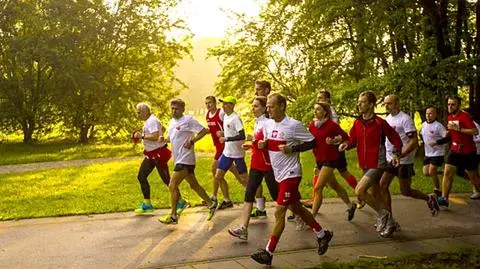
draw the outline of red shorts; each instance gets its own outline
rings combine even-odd
[[[300,176],[296,178],[289,178],[284,180],[279,183],[278,184],[278,188],[277,205],[286,206],[290,204],[294,204],[295,203],[301,199],[301,196],[299,192],[299,185],[301,180]]]
[[[214,158],[215,161],[218,161],[223,152],[224,148],[224,144],[220,143],[222,144],[219,144],[215,145],[216,150]]]
[[[145,151],[143,152],[145,157],[152,160],[156,160],[160,162],[161,163],[167,163],[171,157],[171,151],[166,147],[168,146],[163,146],[165,147],[158,148],[154,150],[150,151]]]

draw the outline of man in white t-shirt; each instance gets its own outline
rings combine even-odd
[[[206,202],[209,209],[209,214],[207,220],[211,220],[216,210],[216,206],[199,183],[194,174],[195,164],[195,157],[194,146],[195,142],[199,140],[209,133],[208,129],[204,128],[198,121],[187,115],[183,115],[185,108],[185,104],[183,100],[179,99],[174,99],[170,104],[172,112],[172,118],[168,127],[168,138],[167,142],[171,142],[174,160],[174,169],[169,186],[171,201],[171,213],[159,219],[159,221],[165,224],[178,224],[178,216],[176,210],[176,205],[179,199],[178,187],[185,178],[192,189]]]
[[[441,196],[442,194],[439,183],[439,180],[437,172],[438,168],[442,166],[444,162],[445,150],[445,145],[437,145],[436,141],[446,136],[447,132],[445,128],[441,123],[437,121],[437,109],[432,107],[426,109],[426,121],[422,125],[420,132],[421,143],[423,143],[425,152],[425,156],[423,164],[423,175],[431,177],[434,187],[434,192],[437,196]]]
[[[170,177],[167,163],[171,157],[171,153],[164,141],[161,141],[165,129],[155,115],[151,111],[150,106],[146,103],[140,103],[136,105],[137,116],[142,120],[144,120],[144,126],[142,132],[134,132],[133,136],[134,142],[142,139],[144,148],[144,158],[139,169],[137,178],[139,182],[144,199],[139,208],[135,209],[135,213],[149,213],[153,212],[153,207],[150,198],[150,185],[148,181],[148,177],[154,168],[156,168],[163,182],[168,186],[170,181]],[[181,213],[188,205],[184,199],[181,199],[177,206],[178,213]]]
[[[384,98],[384,104],[386,109],[389,114],[386,119],[387,123],[398,133],[402,141],[403,146],[402,151],[399,156],[400,158],[400,165],[394,167],[391,164],[384,173],[380,181],[380,189],[381,195],[388,210],[392,213],[391,200],[391,196],[389,191],[389,187],[395,176],[399,178],[400,188],[402,195],[426,201],[431,214],[435,216],[439,211],[439,207],[435,197],[424,193],[411,187],[411,181],[414,174],[414,158],[415,152],[418,146],[418,138],[416,129],[412,118],[407,114],[400,110],[400,102],[397,96],[393,95],[389,95]],[[394,146],[389,141],[385,141],[386,153],[387,162],[391,163],[397,153]],[[393,230],[397,229],[398,225],[396,222],[388,221],[385,233],[389,233]]]
[[[301,217],[304,222],[311,227],[316,236],[318,244],[318,254],[322,255],[327,251],[329,243],[333,236],[333,233],[322,228],[307,209],[303,207],[300,201],[299,185],[301,180],[302,174],[299,152],[310,150],[315,146],[315,139],[306,129],[301,122],[291,118],[285,114],[286,106],[286,98],[278,94],[273,94],[269,96],[267,103],[267,108],[270,118],[264,125],[264,136],[267,141],[258,141],[259,148],[268,148],[269,155],[275,178],[278,183],[278,189],[277,204],[275,214],[275,225],[265,249],[260,249],[250,256],[258,263],[270,265],[272,261],[274,251],[284,229],[287,208],[291,209],[297,216]]]
[[[228,184],[225,179],[225,175],[232,165],[233,163],[239,174],[239,182],[245,187],[248,180],[247,168],[244,160],[245,152],[242,146],[246,138],[243,124],[238,114],[233,110],[236,103],[236,98],[232,96],[228,96],[218,100],[223,103],[223,110],[225,113],[223,121],[223,132],[220,133],[219,141],[225,145],[221,156],[218,161],[218,165],[215,176],[216,181],[220,187],[224,197],[224,200],[218,205],[218,209],[223,209],[234,206],[230,199]]]

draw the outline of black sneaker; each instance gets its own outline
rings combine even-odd
[[[273,257],[274,256],[264,249],[258,249],[257,251],[252,254],[251,253],[251,258],[260,264],[271,265]]]
[[[329,243],[333,237],[333,232],[326,230],[323,232],[325,233],[323,237],[319,238],[317,238],[318,244],[318,255],[322,255],[325,254],[328,249],[329,245]]]
[[[351,202],[349,206],[348,204],[347,215],[347,220],[350,221],[354,218],[356,209],[357,209],[357,204],[353,202],[352,203]]]
[[[292,211],[288,211],[290,212],[288,216],[287,215],[287,220],[288,222],[292,222],[295,221],[295,215]]]
[[[233,203],[230,201],[222,201],[222,203],[218,205],[217,210],[220,210],[233,207]]]
[[[261,210],[255,207],[251,212],[250,216],[251,218],[266,217],[267,215],[266,210]]]

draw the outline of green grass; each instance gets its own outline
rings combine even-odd
[[[105,144],[90,144],[68,143],[59,141],[55,142],[34,144],[12,143],[4,144],[0,143],[0,151],[2,158],[0,158],[0,165],[6,165],[32,163],[54,161],[63,161],[83,159],[89,159],[111,157],[119,157],[140,156],[143,151],[143,146],[139,144],[135,146],[131,143]],[[197,142],[195,146],[197,152],[210,152],[213,148],[213,144],[210,137],[206,136],[205,138]]]
[[[373,268],[392,269],[415,269],[419,268],[428,269],[453,269],[480,268],[480,248],[476,247],[471,248],[464,248],[453,251],[430,254],[424,254],[424,253],[409,255],[401,257],[394,257],[378,260],[360,260],[348,263],[336,262],[326,262],[312,268],[321,269],[348,269],[352,268],[367,269]]]
[[[78,167],[54,169],[32,172],[4,174],[0,174],[0,220],[97,213],[117,212],[133,210],[142,200],[142,194],[136,177],[140,161],[128,161],[126,162],[114,162]],[[156,171],[149,176],[153,206],[157,208],[168,208],[168,188],[162,183]],[[196,174],[200,183],[210,195],[212,191],[211,157],[197,158]],[[300,190],[303,197],[311,197],[311,190],[314,161],[311,153],[303,153],[302,158],[304,177]],[[230,183],[230,191],[233,201],[239,203],[243,201],[244,195],[244,188],[228,172],[227,179]],[[431,180],[420,175],[421,166],[417,165],[416,169],[417,175],[412,182],[414,187],[426,192],[432,192]],[[189,187],[185,181],[180,188],[183,195],[193,204],[200,204],[201,200]],[[455,179],[453,188],[453,192],[471,192],[471,186],[468,181],[461,179]],[[348,151],[349,169],[358,179],[361,174],[360,169],[356,168],[355,153]],[[337,175],[338,181],[345,187],[349,194],[353,196],[353,192],[341,177]],[[398,179],[392,183],[391,191],[395,194],[399,193]],[[337,195],[328,187],[325,191],[325,197],[334,197]]]

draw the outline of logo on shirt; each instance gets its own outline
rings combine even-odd
[[[271,134],[272,138],[277,138],[278,134],[278,132],[279,131],[276,130],[272,131],[272,136]]]
[[[180,126],[178,126],[177,125],[176,130],[180,130]]]

